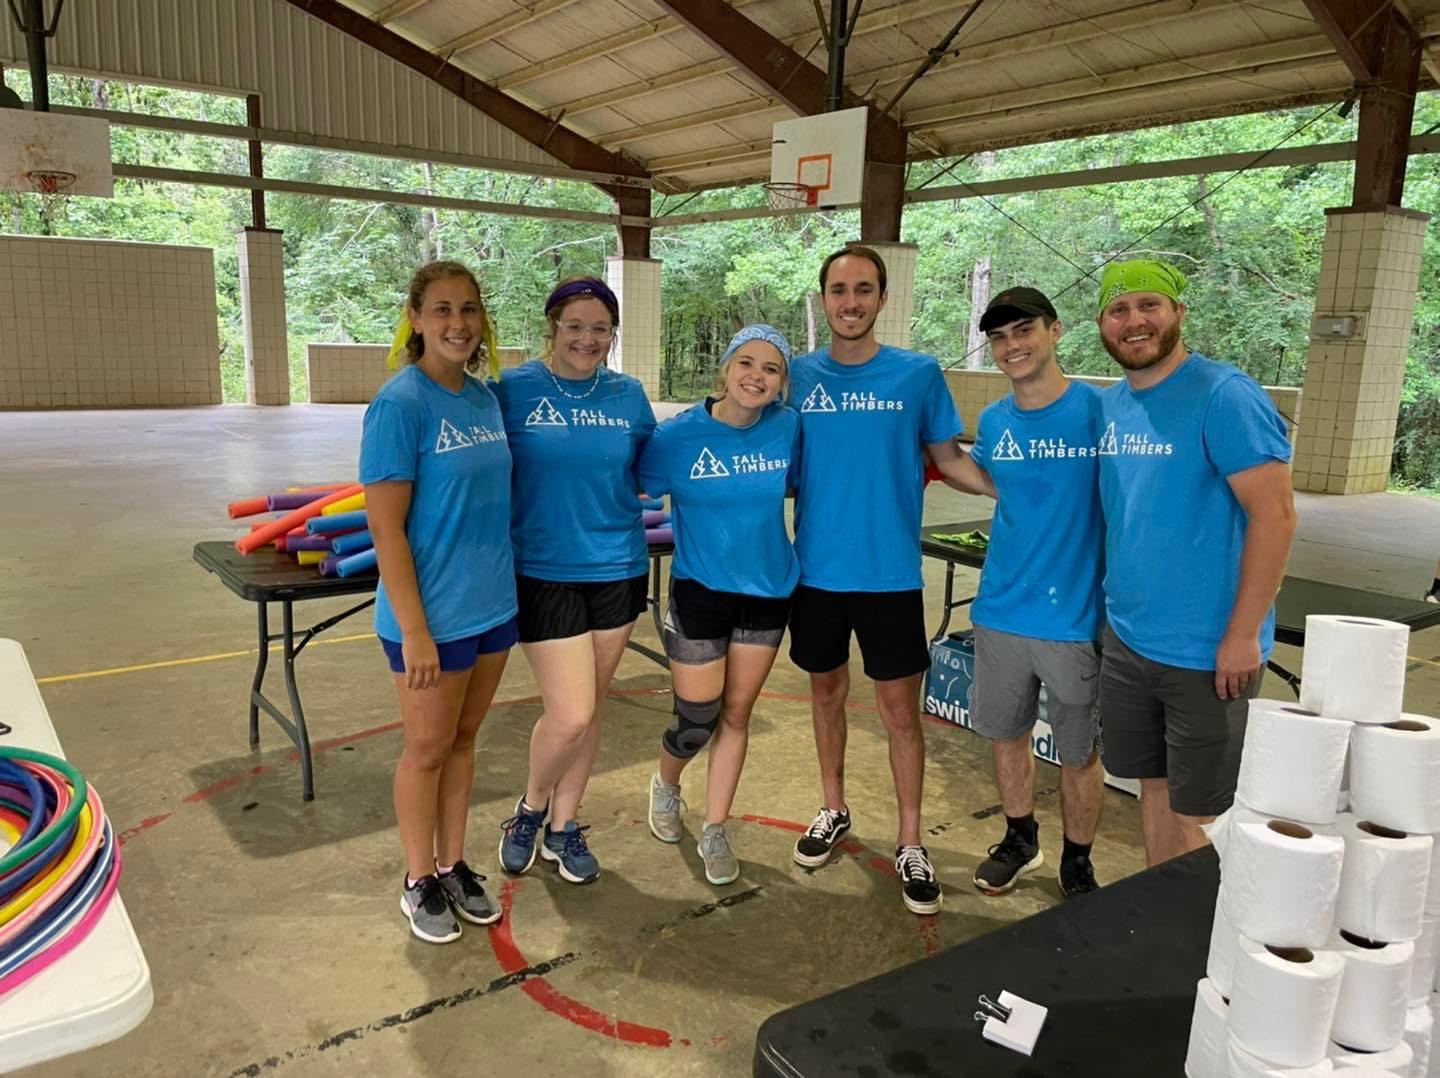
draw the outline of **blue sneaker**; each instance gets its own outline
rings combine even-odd
[[[584,833],[589,827],[579,827],[574,820],[567,822],[563,830],[557,832],[546,827],[540,855],[547,861],[555,862],[560,876],[568,882],[576,884],[590,883],[597,878],[600,872],[598,861],[588,848]]]
[[[499,848],[499,859],[502,867],[506,872],[517,875],[525,873],[533,865],[537,850],[536,840],[537,834],[545,819],[547,808],[533,809],[524,803],[523,795],[517,801],[514,814],[500,824],[504,833]]]

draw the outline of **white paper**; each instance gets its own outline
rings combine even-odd
[[[1308,615],[1302,663],[1301,706],[1320,715],[1362,723],[1384,723],[1399,717],[1401,712],[1410,629],[1402,624],[1378,619],[1336,615]]]
[[[1336,928],[1370,940],[1392,943],[1419,938],[1434,844],[1431,835],[1410,835],[1366,821],[1347,813],[1339,816],[1335,825],[1346,846],[1336,910]]]
[[[1434,834],[1440,831],[1440,721],[1425,715],[1405,714],[1390,724],[1357,726],[1351,738],[1351,808],[1354,815],[1380,825],[1413,834]]]
[[[1225,847],[1221,854],[1222,895],[1230,922],[1246,937],[1276,946],[1321,947],[1330,939],[1344,855],[1344,842],[1332,828],[1268,819],[1243,809],[1232,808],[1227,814]]]
[[[1263,1061],[1292,1068],[1314,1065],[1326,1056],[1345,963],[1334,951],[1267,947],[1243,935],[1239,942],[1229,1014],[1229,1033],[1237,1044]]]
[[[1413,1059],[1413,1052],[1409,1044],[1403,1040],[1395,1047],[1383,1052],[1367,1053],[1331,1043],[1329,1054],[1337,1073],[1350,1076],[1349,1068],[1366,1068],[1381,1072],[1390,1071],[1402,1076],[1408,1075]]]
[[[1411,1006],[1407,1011],[1405,1025],[1404,1040],[1411,1046],[1413,1057],[1411,1074],[1425,1078],[1429,1069],[1433,1032],[1433,1014],[1429,1005]]]
[[[1324,824],[1334,821],[1340,797],[1341,783],[1353,722],[1321,716],[1290,702],[1256,699],[1250,703],[1237,786],[1236,798],[1246,807],[1261,814],[1305,822]]]
[[[1221,892],[1217,897],[1206,967],[1207,979],[1218,991],[1221,996],[1228,999],[1233,989],[1233,971],[1240,933],[1230,921],[1225,911],[1224,887],[1222,883]]]
[[[1414,944],[1410,942],[1391,943],[1375,948],[1359,945],[1337,933],[1331,947],[1344,959],[1345,967],[1331,1031],[1331,1040],[1352,1049],[1373,1052],[1392,1048],[1404,1039]]]
[[[1227,1078],[1226,1048],[1228,1007],[1221,997],[1221,993],[1207,977],[1198,982],[1184,1072],[1187,1078]]]
[[[1330,1058],[1325,1058],[1314,1064],[1302,1067],[1289,1067],[1265,1061],[1244,1049],[1231,1037],[1226,1046],[1227,1078],[1314,1078],[1332,1074],[1335,1068]]]
[[[1422,919],[1421,934],[1415,942],[1415,955],[1412,966],[1408,999],[1409,1005],[1414,1006],[1428,1002],[1431,994],[1435,989],[1435,981],[1440,972],[1440,924],[1440,918],[1427,914]]]

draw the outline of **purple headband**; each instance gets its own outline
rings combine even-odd
[[[559,285],[547,298],[543,312],[548,315],[560,305],[577,296],[592,296],[600,300],[613,310],[618,311],[619,303],[613,291],[603,282],[595,278],[586,278]]]

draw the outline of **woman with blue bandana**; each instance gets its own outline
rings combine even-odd
[[[640,459],[639,477],[644,490],[655,498],[670,494],[676,547],[664,637],[674,686],[674,720],[662,736],[658,770],[649,783],[649,827],[659,841],[678,844],[682,836],[681,773],[709,742],[706,818],[699,845],[707,879],[716,886],[733,882],[741,872],[725,829],[745,759],[751,711],[774,662],[788,620],[790,599],[800,571],[785,520],[785,497],[794,484],[800,453],[799,415],[786,406],[790,348],[783,334],[769,325],[751,325],[735,334],[721,362],[713,396],[660,425]]]
[[[634,465],[656,425],[651,406],[638,379],[610,370],[606,363],[619,326],[619,303],[606,283],[590,276],[563,280],[546,299],[547,354],[503,374],[497,390],[514,463],[512,536],[519,610],[519,640],[537,680],[544,708],[531,736],[527,784],[502,832],[501,866],[513,875],[529,870],[538,852],[568,883],[588,883],[599,875],[599,865],[575,816],[599,749],[601,707],[634,625],[646,605],[648,557]]]

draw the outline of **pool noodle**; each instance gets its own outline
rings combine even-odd
[[[664,527],[646,528],[645,535],[647,544],[670,543],[674,542],[673,529],[668,525]]]
[[[337,575],[336,565],[339,559],[334,553],[325,556],[319,564],[319,569],[322,575],[328,577]]]
[[[662,510],[644,510],[642,513],[642,523],[645,528],[654,528],[669,523],[669,514]]]
[[[269,511],[288,511],[298,508],[322,497],[331,491],[302,491],[268,495],[266,499]]]
[[[242,499],[230,502],[227,506],[228,515],[232,519],[253,515],[269,511],[267,497],[261,496]]]
[[[300,565],[314,565],[318,566],[325,556],[324,551],[314,550],[297,551],[296,554]]]
[[[277,544],[283,541],[285,545],[282,549],[288,552],[314,551],[331,552],[332,536],[320,535],[311,536],[307,535],[302,537],[282,537],[282,540],[277,540]]]
[[[357,485],[354,492],[347,492],[345,497],[336,499],[325,506],[321,511],[323,515],[329,516],[365,508],[365,498],[362,485]]]
[[[640,509],[665,509],[665,503],[658,498],[647,498],[642,494],[640,497]]]
[[[332,535],[368,527],[368,518],[364,509],[350,512],[313,518],[306,522],[307,534],[314,535],[328,534]]]
[[[236,541],[236,549],[243,554],[248,554],[315,516],[320,514],[326,506],[336,503],[363,491],[363,485],[357,484],[325,496],[298,509],[243,537]]]
[[[357,553],[374,545],[372,535],[368,530],[346,533],[345,535],[331,538],[331,552],[337,555],[345,555]]]
[[[375,568],[377,564],[377,556],[375,550],[371,549],[340,559],[336,565],[337,574],[343,578],[358,574]]]

